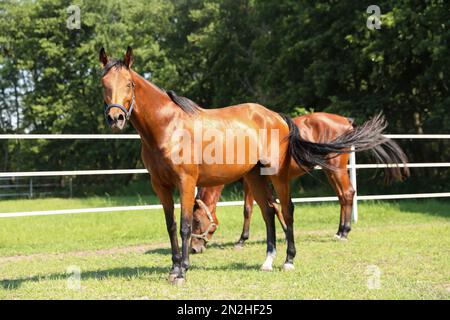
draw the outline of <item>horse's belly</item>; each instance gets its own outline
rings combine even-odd
[[[240,179],[248,173],[255,166],[254,164],[236,165],[237,164],[231,165],[224,164],[218,165],[208,165],[204,164],[200,166],[198,181],[197,184],[202,187],[206,187],[222,185],[231,183]]]

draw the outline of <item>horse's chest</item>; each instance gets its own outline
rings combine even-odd
[[[156,176],[160,180],[165,180],[172,179],[176,174],[174,169],[173,164],[170,158],[164,155],[164,153],[157,151],[151,151],[147,149],[143,148],[141,152],[141,156],[145,166],[154,179]]]

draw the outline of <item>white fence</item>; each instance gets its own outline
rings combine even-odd
[[[11,181],[10,177],[0,177],[0,200],[3,199],[13,197],[18,197],[18,196],[31,198],[48,195],[66,195],[72,198],[72,178],[61,180],[57,177],[43,178],[46,180],[35,181],[34,177],[15,177],[13,181]]]
[[[117,170],[94,170],[60,171],[20,172],[0,172],[0,178],[29,177],[68,176],[97,175],[141,174],[147,174],[146,169],[121,169]],[[32,216],[89,213],[148,210],[157,209],[162,209],[162,205],[149,205],[145,206],[132,206],[76,209],[18,212],[0,213],[0,218]],[[139,135],[115,135],[107,134],[100,135],[78,134],[63,134],[59,135],[49,134],[38,135],[34,134],[25,135],[11,134],[0,135],[0,140],[13,139],[19,140],[36,139],[69,139],[92,140],[117,139],[140,139]],[[390,195],[367,195],[363,196],[355,194],[353,209],[353,217],[354,221],[358,221],[358,200],[384,200],[407,199],[434,198],[439,198],[450,197],[450,192],[445,193],[398,194]],[[389,165],[371,164],[356,164],[356,158],[354,153],[351,154],[349,167],[351,181],[356,191],[357,189],[357,169],[372,169],[389,167]],[[441,135],[386,135],[386,137],[393,139],[450,139],[450,134],[445,134]],[[338,201],[338,197],[315,197],[311,198],[295,198],[291,200],[295,203]],[[410,163],[407,167],[414,168],[446,168],[450,167],[450,163]],[[244,201],[232,201],[228,202],[219,202],[217,206],[232,206],[243,205]]]

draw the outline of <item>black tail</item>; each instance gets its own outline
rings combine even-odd
[[[281,115],[287,123],[290,129],[289,140],[289,152],[298,165],[309,167],[319,166],[325,169],[336,170],[337,168],[330,164],[329,160],[337,155],[351,152],[351,148],[354,147],[356,152],[368,150],[372,151],[378,163],[387,164],[396,164],[397,166],[392,166],[385,169],[385,176],[388,181],[393,179],[402,180],[404,176],[409,176],[409,170],[406,166],[408,161],[407,157],[397,143],[390,139],[383,136],[383,130],[386,128],[387,124],[381,113],[372,119],[332,140],[327,142],[326,138],[320,140],[324,142],[313,142],[302,139],[298,128],[292,120],[292,119],[285,115]],[[404,164],[403,171],[398,167],[398,164]]]

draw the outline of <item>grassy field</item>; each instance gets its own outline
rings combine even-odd
[[[240,234],[242,219],[240,207],[219,208],[218,214],[221,224],[213,242],[204,254],[191,257],[192,265],[186,285],[180,288],[170,285],[166,279],[171,261],[168,239],[162,211],[110,213],[12,218],[0,219],[0,299],[248,299],[450,299],[450,203],[442,201],[408,201],[404,202],[367,202],[360,204],[360,222],[355,225],[348,242],[338,242],[332,239],[337,227],[339,209],[338,204],[296,205],[296,241],[297,247],[296,270],[290,274],[281,270],[286,248],[280,227],[278,234],[278,255],[274,263],[275,269],[271,274],[258,271],[265,257],[264,226],[259,212],[255,212],[249,244],[242,250],[236,250],[233,244]],[[73,208],[144,203],[136,198],[91,198],[87,199],[61,199],[0,201],[0,212]],[[74,287],[68,269],[73,265],[81,270],[81,288]],[[374,270],[379,270],[379,289],[368,289],[368,281],[374,278]]]

